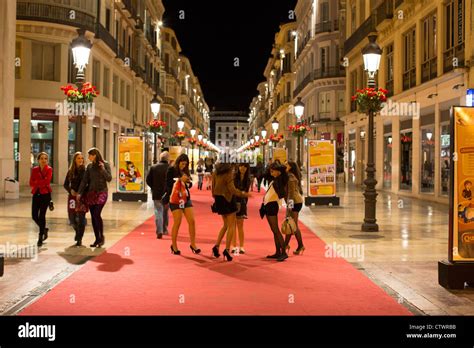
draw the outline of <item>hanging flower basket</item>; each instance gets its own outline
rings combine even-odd
[[[296,125],[290,125],[289,127],[289,131],[291,131],[294,137],[295,136],[299,136],[301,137],[305,135],[306,133],[307,132],[311,130],[311,128],[307,125],[304,123],[300,123]]]
[[[197,146],[198,148],[202,148],[204,144],[202,141],[197,141]]]
[[[277,134],[273,134],[271,135],[270,136],[270,141],[275,144],[279,143],[282,139],[283,141],[283,135],[281,134],[275,135]]]
[[[174,137],[179,140],[181,140],[181,141],[185,139],[186,135],[185,133],[181,131],[178,131],[174,133]]]
[[[70,85],[64,86],[60,88],[63,91],[67,98],[67,101],[71,103],[81,103],[83,102],[88,103],[93,102],[93,99],[99,95],[99,91],[97,91],[96,87],[91,84],[92,83],[86,82],[88,83],[84,83],[82,89],[80,90],[77,88]]]
[[[260,145],[264,146],[267,145],[268,145],[269,141],[269,139],[265,138],[266,139],[261,139],[260,141]]]
[[[401,137],[401,142],[404,143],[410,143],[412,142],[412,138],[409,137],[404,135],[404,136]]]
[[[150,132],[155,133],[162,133],[167,124],[166,122],[161,120],[155,119],[154,119],[148,122],[148,128]]]
[[[362,89],[359,89],[356,91],[356,95],[352,96],[352,101],[356,101],[358,112],[367,114],[371,111],[375,113],[379,112],[383,108],[382,104],[387,101],[387,96],[388,90],[381,88],[366,88]]]
[[[190,145],[196,145],[197,141],[195,138],[188,138],[187,140]]]

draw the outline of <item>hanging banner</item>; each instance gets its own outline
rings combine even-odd
[[[117,191],[123,193],[143,193],[145,189],[143,174],[144,174],[144,165],[145,143],[143,139],[139,137],[129,137],[123,136],[118,138],[118,150],[117,183]]]
[[[474,172],[474,108],[458,107],[452,108],[451,123],[452,139],[454,140],[451,144],[452,161],[451,176],[451,189],[450,226],[449,255],[450,261],[474,262],[474,200],[473,196]]]
[[[308,197],[321,197],[336,196],[336,149],[334,141],[328,141],[308,140]]]
[[[283,148],[273,148],[273,162],[276,162],[274,161],[279,160],[281,164],[284,164],[287,160],[287,149]]]

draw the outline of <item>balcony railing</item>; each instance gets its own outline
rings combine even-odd
[[[329,21],[318,23],[315,26],[315,33],[317,34],[325,32],[331,32],[339,30],[339,25],[338,20],[333,20],[335,21]]]
[[[96,27],[96,38],[101,39],[111,50],[117,54],[118,50],[118,46],[117,42],[110,32],[101,24],[99,22]]]
[[[462,43],[445,51],[443,55],[443,63],[444,61],[443,72],[445,73],[450,71],[454,69],[454,68],[463,67],[464,65],[465,60],[464,55],[465,50],[464,49],[464,42],[462,42]],[[457,58],[457,66],[455,66],[454,62],[455,62],[454,58]]]
[[[127,55],[124,48],[120,45],[118,45],[117,48],[117,58],[119,58],[124,61],[127,56]]]
[[[327,67],[323,69],[317,69],[314,71],[313,80],[328,78],[337,77],[345,77],[346,73],[345,74],[345,69],[339,66],[337,67]]]
[[[422,83],[426,82],[433,79],[437,77],[437,57],[435,57],[423,63],[422,64]]]
[[[303,40],[299,46],[297,52],[297,56],[299,56],[301,52],[305,47],[308,42],[309,42],[310,38],[310,32],[308,32]]]
[[[165,104],[167,104],[171,105],[175,107],[178,112],[179,110],[179,106],[177,102],[176,102],[174,98],[165,96],[164,100]]]
[[[393,17],[393,0],[384,0],[373,12],[374,17],[375,15],[375,25],[377,26],[385,20],[388,19],[392,19]]]
[[[313,73],[312,72],[308,74],[307,75],[297,87],[294,91],[294,95],[296,96],[297,95],[312,81],[312,77]]]
[[[158,96],[160,96],[163,101],[165,98],[165,93],[163,89],[161,89],[159,85],[157,86],[156,86],[155,90]]]
[[[128,11],[130,13],[131,17],[136,17],[137,12],[136,9],[134,2],[131,0],[122,0],[123,6],[124,4],[124,9]]]
[[[375,16],[371,15],[364,22],[344,43],[344,55],[346,55],[371,33],[375,31],[376,25]]]
[[[146,75],[144,70],[138,63],[135,59],[131,58],[130,62],[131,64],[131,68],[136,74],[139,77],[144,81],[146,81]]]
[[[74,19],[71,19],[70,12],[70,8],[40,3],[34,3],[18,1],[17,4],[17,20],[27,20],[47,22],[65,25],[67,25],[84,29],[94,32],[95,30],[95,16],[87,13],[76,10]]]

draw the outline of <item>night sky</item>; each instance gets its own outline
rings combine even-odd
[[[175,30],[182,49],[182,53],[189,58],[195,75],[199,78],[205,99],[211,110],[214,106],[217,110],[238,110],[247,111],[252,98],[257,94],[256,88],[258,83],[264,80],[263,72],[270,56],[275,33],[279,30],[279,25],[290,21],[289,16],[289,11],[294,9],[297,0],[223,0],[219,1],[211,0],[162,0],[165,7],[164,25]],[[234,57],[240,58],[240,67],[234,67]],[[184,11],[184,19],[179,18],[180,10]]]

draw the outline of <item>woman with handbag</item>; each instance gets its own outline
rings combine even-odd
[[[228,163],[219,163],[216,166],[212,181],[212,193],[214,197],[213,211],[222,216],[223,226],[220,231],[215,245],[212,249],[214,257],[218,258],[220,255],[218,250],[223,238],[227,232],[226,247],[223,253],[224,257],[227,261],[232,261],[232,257],[229,252],[235,231],[236,223],[236,214],[238,210],[236,202],[236,197],[247,198],[251,197],[251,194],[237,189],[234,184],[234,175],[232,165]]]
[[[203,185],[204,173],[205,168],[203,159],[199,159],[196,170],[198,177],[198,190],[202,190]]]
[[[104,160],[100,152],[97,148],[91,148],[88,152],[90,162],[87,167],[80,185],[76,201],[80,203],[83,196],[90,210],[93,228],[95,236],[95,241],[89,247],[103,247],[105,240],[103,226],[103,221],[101,215],[102,210],[106,203],[108,196],[108,187],[107,183],[112,180],[110,165]]]
[[[68,194],[68,213],[69,221],[75,232],[75,236],[76,246],[78,247],[82,246],[82,239],[85,231],[86,219],[85,215],[88,210],[83,197],[78,202],[77,197],[80,185],[84,176],[85,172],[84,158],[82,152],[76,152],[73,157],[73,159],[67,174],[63,185]]]
[[[275,254],[267,256],[267,258],[274,259],[281,262],[288,258],[284,240],[279,228],[278,219],[278,214],[281,204],[281,200],[287,196],[288,180],[288,176],[286,171],[286,167],[274,162],[270,165],[269,170],[273,180],[265,194],[263,203],[260,209],[260,214],[262,218],[266,216],[269,225],[273,233],[276,251]]]
[[[288,188],[287,207],[288,213],[294,221],[296,225],[296,229],[294,233],[298,243],[298,248],[292,253],[295,255],[302,255],[305,249],[303,244],[301,232],[298,226],[298,217],[303,205],[303,191],[301,183],[301,173],[298,166],[295,162],[290,161],[285,163],[289,179],[288,182]],[[285,238],[285,245],[288,253],[290,248],[289,243],[291,239],[291,234],[287,234]]]
[[[37,160],[39,165],[32,168],[29,184],[30,184],[32,196],[32,218],[39,228],[39,236],[37,244],[38,248],[42,246],[44,241],[48,238],[48,228],[46,228],[46,214],[48,207],[52,210],[54,209],[52,203],[51,197],[52,189],[50,185],[52,176],[53,169],[48,165],[49,155],[45,152],[38,153]]]
[[[189,157],[185,154],[181,154],[175,161],[173,166],[169,167],[167,173],[167,194],[169,201],[169,206],[173,216],[172,238],[171,253],[174,255],[180,255],[181,253],[177,246],[177,238],[183,215],[185,217],[189,227],[190,243],[190,248],[194,254],[198,254],[202,251],[196,246],[196,233],[194,213],[190,192],[189,190],[192,186],[191,176],[189,172]]]
[[[236,200],[238,210],[236,214],[236,229],[238,233],[239,239],[239,247],[237,247],[237,233],[234,233],[232,254],[245,254],[244,243],[244,219],[247,219],[247,206],[248,198],[242,197],[237,197]],[[237,167],[237,172],[235,176],[234,182],[234,186],[240,191],[249,193],[250,187],[250,165],[247,163],[240,163]]]

